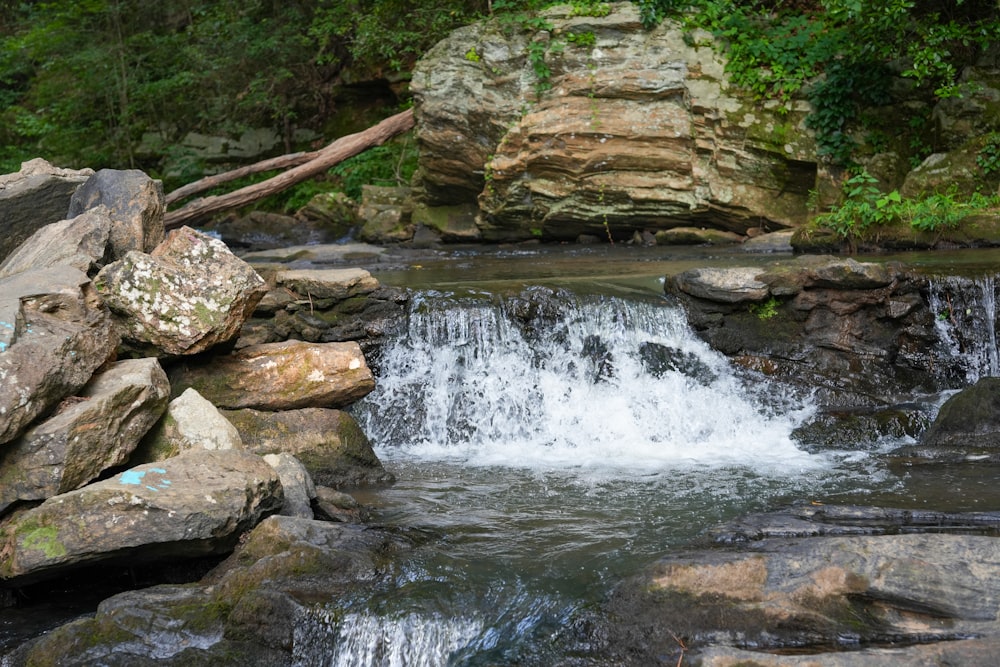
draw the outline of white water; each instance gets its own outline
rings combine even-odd
[[[761,473],[782,473],[825,465],[827,458],[802,452],[790,437],[791,430],[808,414],[808,408],[772,394],[767,386],[747,386],[733,375],[727,360],[692,335],[680,311],[661,302],[638,302],[607,298],[587,303],[567,303],[559,321],[528,337],[504,309],[483,299],[436,299],[418,303],[410,319],[408,335],[391,346],[380,361],[380,375],[375,392],[364,402],[363,427],[375,444],[416,460],[448,460],[468,465],[590,470],[623,474],[696,466],[748,466]],[[652,372],[641,351],[666,348],[677,352],[698,378],[676,370]]]
[[[996,325],[996,281],[994,276],[990,275],[972,279],[954,276],[942,277],[932,281],[929,292],[929,307],[937,316],[935,321],[938,337],[944,348],[944,356],[960,361],[965,370],[965,381],[971,384],[983,377],[1000,376],[1000,352],[998,348]]]

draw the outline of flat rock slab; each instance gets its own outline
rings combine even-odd
[[[380,284],[368,271],[357,268],[348,269],[302,270],[280,271],[275,275],[276,286],[286,288],[297,294],[317,299],[329,299],[340,300],[370,294],[379,288]]]
[[[0,266],[0,278],[33,269],[38,269],[63,264],[71,266],[89,275],[95,272],[103,265],[112,225],[106,206],[100,206],[73,219],[56,222],[41,228],[8,256]]]
[[[355,243],[351,244],[327,244],[296,246],[245,253],[241,255],[244,260],[254,264],[274,262],[278,263],[307,262],[315,264],[332,264],[362,261],[369,261],[380,257],[385,254],[385,249],[371,244]]]
[[[711,301],[726,303],[757,302],[765,300],[769,293],[769,286],[757,278],[763,272],[761,268],[745,267],[734,268],[707,268],[693,269],[680,273],[672,279],[677,289],[691,296]]]
[[[283,495],[278,475],[261,457],[241,450],[223,451],[193,451],[162,462],[135,467],[106,480],[51,498],[33,509],[16,514],[0,528],[0,578],[18,583],[53,577],[81,565],[120,560],[155,562],[231,551],[239,535],[282,506]]]
[[[267,410],[286,410],[309,407],[343,407],[367,395],[374,387],[374,379],[359,345],[353,342],[313,344],[295,340],[245,347],[228,356],[218,357],[203,365],[185,364],[175,367],[169,375],[175,394],[191,386],[218,407],[231,409],[252,408]]]

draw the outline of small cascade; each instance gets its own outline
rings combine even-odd
[[[745,466],[784,473],[791,467],[816,465],[816,457],[798,449],[789,434],[808,411],[764,384],[748,386],[732,373],[726,359],[692,335],[680,310],[660,301],[577,296],[555,293],[500,299],[482,295],[459,298],[428,295],[415,299],[407,333],[383,353],[377,390],[362,403],[357,413],[374,444],[424,460],[454,460],[470,465],[610,469],[647,472],[680,466]]]
[[[956,276],[948,276],[934,279],[931,283],[929,293],[929,306],[936,316],[935,323],[939,338],[943,347],[943,356],[956,360],[965,377],[957,379],[972,384],[982,377],[1000,375],[1000,353],[997,342],[996,280],[994,276],[971,278]]]

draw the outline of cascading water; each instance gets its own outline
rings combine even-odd
[[[929,306],[936,315],[936,328],[946,356],[960,361],[965,373],[964,382],[973,383],[982,377],[1000,375],[1000,352],[998,352],[996,327],[996,279],[992,274],[975,278],[956,276],[939,277],[931,281],[929,293]]]
[[[580,650],[586,639],[566,637],[581,611],[600,600],[616,582],[712,524],[792,498],[863,492],[880,473],[862,451],[807,453],[792,440],[792,430],[811,413],[809,405],[760,380],[743,381],[724,359],[691,334],[681,312],[658,298],[585,297],[538,288],[503,298],[482,292],[458,295],[427,292],[414,297],[407,327],[377,358],[377,388],[354,411],[398,483],[363,499],[377,506],[381,523],[424,530],[434,538],[399,564],[392,583],[364,595],[308,611],[296,635],[297,664],[350,666],[483,665],[550,665]]]

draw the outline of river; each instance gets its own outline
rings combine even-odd
[[[605,247],[573,250],[519,249],[466,257],[460,252],[375,274],[381,281],[415,290],[407,325],[375,361],[379,386],[354,409],[384,463],[399,479],[392,488],[363,494],[361,499],[376,508],[376,523],[425,531],[429,539],[398,566],[390,584],[368,595],[318,608],[300,630],[297,658],[301,665],[553,665],[587,654],[586,617],[618,582],[721,521],[797,501],[866,503],[976,510],[999,499],[986,476],[958,469],[934,478],[913,470],[891,470],[880,456],[907,439],[854,436],[832,445],[803,441],[796,430],[817,409],[811,398],[739,373],[691,333],[680,310],[662,296],[663,276],[693,266],[774,261],[774,257],[733,256],[680,250],[674,255]]]

